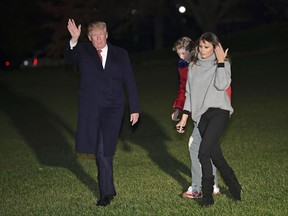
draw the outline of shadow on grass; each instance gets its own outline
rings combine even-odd
[[[166,132],[162,129],[161,125],[151,116],[145,113],[141,113],[140,121],[135,128],[123,127],[121,132],[120,139],[124,144],[124,150],[128,152],[130,148],[128,142],[133,142],[133,144],[139,145],[147,151],[148,155],[153,162],[164,172],[173,178],[182,186],[183,190],[186,190],[191,183],[186,180],[182,175],[191,176],[191,170],[185,164],[180,161],[168,151],[166,144],[170,139]],[[181,158],[180,154],[178,157]]]
[[[35,99],[26,96],[16,95],[7,83],[1,83],[0,90],[1,101],[3,101],[0,109],[9,116],[14,126],[24,139],[34,153],[40,164],[44,166],[65,168],[71,171],[77,178],[81,182],[96,196],[99,194],[95,180],[85,172],[83,168],[76,159],[74,150],[71,147],[62,133],[64,130],[74,137],[75,133],[61,118],[47,109],[45,106]]]

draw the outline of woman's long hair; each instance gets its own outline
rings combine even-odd
[[[220,44],[221,44],[220,40],[219,39],[214,33],[210,32],[205,32],[205,33],[201,35],[199,39],[197,40],[195,44],[196,44],[195,49],[195,54],[193,62],[193,64],[196,64],[198,62],[199,58],[198,59],[199,49],[199,45],[200,41],[206,41],[213,45],[213,49],[214,48]],[[231,61],[227,53],[227,55],[225,59],[227,61]],[[217,59],[215,59],[215,64],[217,63]]]

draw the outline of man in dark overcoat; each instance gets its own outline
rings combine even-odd
[[[76,143],[76,151],[82,153],[95,154],[98,171],[98,180],[99,184],[100,198],[97,203],[98,206],[105,206],[109,204],[116,194],[113,177],[113,159],[124,113],[125,103],[125,94],[124,90],[126,90],[129,99],[130,115],[130,121],[133,126],[138,120],[140,111],[139,106],[139,102],[134,75],[127,51],[119,47],[114,46],[107,42],[108,35],[106,23],[98,21],[88,25],[88,37],[91,42],[83,43],[77,42],[81,33],[81,25],[76,25],[74,19],[69,19],[67,27],[70,33],[71,37],[69,44],[65,50],[64,55],[66,60],[78,66],[80,73],[79,101],[77,130]]]

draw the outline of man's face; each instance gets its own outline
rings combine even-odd
[[[92,42],[93,46],[97,49],[102,49],[106,46],[108,35],[108,33],[104,30],[106,29],[96,29],[96,28],[92,30],[91,31],[88,36],[89,40]]]

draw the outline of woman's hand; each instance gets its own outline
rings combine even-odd
[[[184,130],[185,128],[188,116],[187,114],[183,114],[181,119],[179,123],[176,125],[176,129],[178,133],[183,133],[186,131]]]
[[[214,48],[215,53],[218,63],[224,63],[226,57],[229,49],[227,48],[225,51],[225,53],[220,43],[215,47],[215,50]]]

